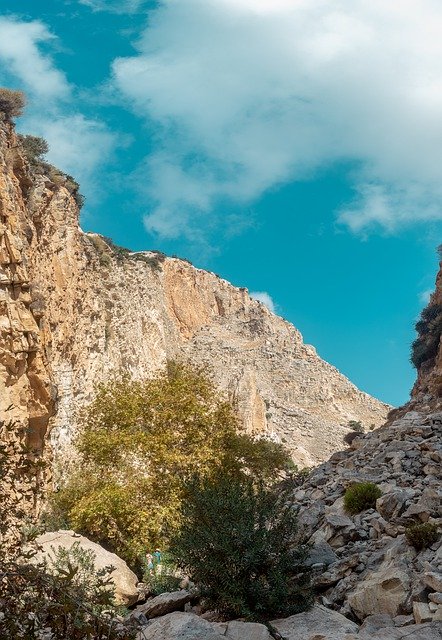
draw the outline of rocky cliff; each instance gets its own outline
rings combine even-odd
[[[169,359],[186,359],[211,371],[218,386],[236,399],[246,430],[284,441],[301,467],[319,462],[339,447],[350,419],[377,426],[384,421],[388,407],[359,390],[330,365],[319,358],[313,347],[304,344],[298,330],[249,296],[246,289],[237,288],[212,273],[195,268],[187,262],[151,252],[133,253],[115,247],[96,234],[84,234],[78,226],[78,207],[63,175],[31,170],[11,123],[0,121],[0,408],[5,425],[31,455],[40,456],[49,429],[57,456],[68,445],[75,430],[75,411],[92,398],[94,385],[116,371],[125,370],[135,377],[149,376]]]

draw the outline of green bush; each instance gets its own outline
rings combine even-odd
[[[410,360],[417,369],[425,363],[434,359],[437,355],[442,329],[442,305],[435,304],[427,306],[421,313],[421,317],[414,327],[419,334],[412,344]]]
[[[289,465],[289,455],[282,446],[271,442],[255,441],[244,433],[238,433],[240,426],[235,408],[214,386],[208,377],[190,367],[170,362],[166,371],[149,380],[132,381],[127,377],[117,378],[98,388],[95,400],[80,416],[80,430],[76,443],[81,463],[53,497],[52,506],[55,513],[68,521],[69,527],[99,542],[116,553],[138,569],[139,554],[147,547],[167,548],[166,523],[177,521],[184,480],[196,472],[209,476],[221,467],[233,474],[243,471],[269,480]]]
[[[277,489],[267,488],[246,476],[232,476],[220,474],[214,478],[207,480],[196,478],[187,484],[185,498],[182,503],[180,514],[181,523],[171,538],[170,551],[177,565],[195,582],[207,604],[224,616],[263,620],[276,616],[287,616],[306,610],[312,602],[312,595],[309,572],[304,564],[308,551],[306,546],[298,545],[296,519],[293,509],[288,500],[288,494]]]
[[[361,422],[360,421],[350,420],[348,423],[348,427],[354,431],[358,433],[364,433],[364,428]]]
[[[370,482],[364,482],[362,483],[357,483],[347,488],[344,497],[344,506],[347,512],[352,514],[356,514],[371,508],[375,508],[377,499],[382,495],[382,493],[378,486]]]
[[[111,567],[95,572],[93,554],[74,545],[70,550],[60,549],[54,552],[50,561],[33,565],[29,560],[30,554],[24,555],[15,561],[5,562],[0,561],[0,598],[2,615],[0,619],[0,637],[18,640],[40,640],[47,637],[53,640],[105,640],[128,640],[136,635],[123,628],[117,627],[116,616],[124,612],[121,607],[115,607],[113,599],[113,587],[110,577]]]
[[[429,547],[437,541],[440,536],[437,524],[427,523],[422,524],[417,524],[406,528],[405,535],[409,544],[413,546],[416,550],[421,550]]]
[[[49,151],[49,147],[47,141],[40,137],[35,136],[31,135],[19,135],[18,137],[21,143],[26,156],[31,165],[35,165],[42,161],[45,154]]]
[[[22,91],[7,89],[9,88],[0,87],[0,112],[3,112],[7,118],[12,118],[21,116],[26,103],[26,99],[25,95]]]

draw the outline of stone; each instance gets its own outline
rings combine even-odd
[[[239,621],[232,621],[227,624],[225,636],[232,640],[273,640],[273,639],[265,625],[257,623],[251,623]]]
[[[145,603],[137,607],[137,610],[143,613],[149,618],[153,618],[183,609],[186,604],[190,601],[191,596],[186,590],[180,590],[180,591],[161,594],[149,600]]]
[[[413,604],[413,613],[416,623],[430,622],[432,619],[432,613],[429,608],[428,604],[423,602],[418,602],[414,601]]]
[[[426,572],[422,578],[423,583],[431,589],[437,592],[442,592],[442,574],[435,572]]]
[[[393,627],[396,625],[390,615],[384,614],[374,614],[376,615],[371,615],[366,618],[360,628],[360,633],[370,634],[380,629],[384,629],[389,627]]]
[[[369,634],[361,633],[354,640],[442,640],[442,626],[438,623],[431,623],[411,625],[406,627],[394,628],[388,627]]]
[[[329,565],[333,563],[337,560],[337,556],[330,545],[322,538],[321,538],[314,542],[313,546],[310,551],[308,558],[305,563],[308,567],[316,564]]]
[[[432,602],[438,604],[442,604],[442,593],[440,592],[433,592],[428,595],[428,599]]]
[[[173,612],[161,617],[156,618],[138,632],[135,640],[225,640],[225,636],[216,629],[213,624],[191,613]]]
[[[94,564],[96,570],[102,569],[111,565],[115,568],[110,575],[110,577],[115,587],[115,597],[118,604],[131,605],[138,601],[138,591],[137,587],[138,579],[136,575],[130,570],[125,561],[118,557],[117,555],[105,550],[101,546],[85,537],[78,534],[71,530],[61,530],[56,532],[49,532],[38,536],[35,540],[35,546],[38,550],[32,561],[37,562],[44,559],[51,564],[51,558],[54,551],[60,548],[67,549],[71,549],[73,545],[78,544],[81,549],[93,552],[95,557]]]
[[[315,605],[311,610],[282,619],[274,620],[270,622],[271,628],[282,636],[286,640],[348,640],[348,634],[352,633],[356,634],[359,628],[356,624],[337,612],[326,608],[321,605]]]
[[[410,577],[408,573],[402,569],[391,564],[386,566],[382,566],[376,571],[370,572],[363,581],[358,582],[355,591],[348,595],[348,602],[352,610],[359,619],[362,620],[369,615],[384,613],[393,617],[402,612],[402,609],[406,602],[410,591]]]

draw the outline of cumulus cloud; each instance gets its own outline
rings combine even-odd
[[[350,176],[356,196],[337,213],[340,221],[357,233],[379,228],[390,230],[418,221],[442,220],[442,38],[442,5],[435,0],[404,0],[398,3],[387,0],[337,0],[333,3],[323,0],[162,0],[136,45],[137,54],[113,61],[113,82],[130,107],[158,130],[157,147],[142,167],[151,187],[149,194],[157,206],[146,214],[146,227],[168,237],[186,232],[219,202],[227,201],[242,206],[255,200],[270,188],[289,181],[306,179],[337,162],[352,167]]]
[[[262,303],[273,313],[275,313],[275,304],[273,300],[270,295],[266,292],[250,292],[250,297]]]
[[[61,169],[72,174],[81,181],[83,191],[93,184],[92,174],[105,160],[115,145],[115,137],[102,123],[86,117],[71,107],[75,94],[75,87],[70,85],[64,73],[56,67],[52,58],[42,51],[42,45],[48,46],[56,38],[42,21],[24,21],[17,18],[0,17],[0,83],[6,86],[23,88],[28,97],[28,106],[18,128],[24,132],[43,137],[48,141],[50,150],[47,156],[49,161]]]

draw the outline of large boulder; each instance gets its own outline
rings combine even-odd
[[[228,623],[225,635],[227,639],[232,640],[273,640],[266,626],[262,624],[244,622],[235,620]]]
[[[270,623],[271,627],[285,640],[348,640],[351,634],[357,634],[359,628],[356,624],[337,612],[326,608],[321,605],[315,605],[311,610],[282,619],[275,620]]]
[[[173,612],[162,617],[157,618],[142,628],[136,636],[136,640],[225,640],[225,635],[216,630],[213,624],[192,613]]]
[[[348,603],[356,616],[361,620],[370,615],[377,614],[388,614],[393,617],[403,612],[410,594],[410,576],[406,570],[393,564],[388,564],[380,566],[379,570],[368,573],[364,580],[359,582],[356,588],[348,597]]]
[[[37,552],[32,560],[36,562],[44,560],[51,564],[54,552],[60,548],[71,549],[73,545],[78,544],[81,549],[85,550],[92,551],[94,555],[94,564],[96,571],[111,565],[115,567],[110,576],[115,586],[115,599],[118,604],[130,605],[135,603],[138,598],[138,594],[137,585],[138,579],[135,573],[130,570],[125,561],[87,538],[78,534],[71,530],[62,530],[55,532],[48,532],[37,537],[35,541]]]
[[[137,611],[141,612],[149,618],[152,618],[165,615],[169,613],[183,609],[185,604],[190,601],[191,597],[189,593],[185,590],[175,591],[177,592],[163,593],[149,600],[144,604],[137,607]]]

